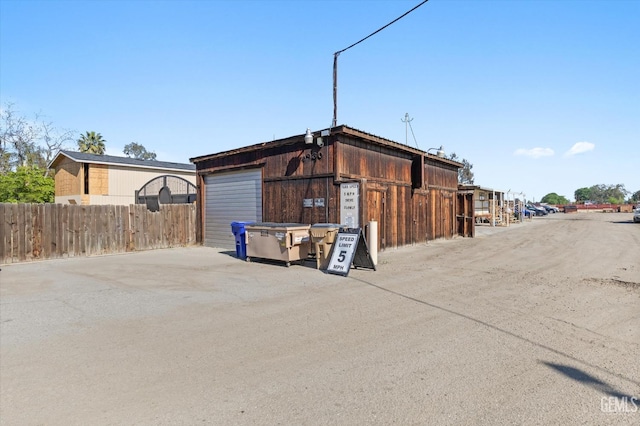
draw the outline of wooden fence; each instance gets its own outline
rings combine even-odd
[[[0,263],[12,263],[46,259],[87,256],[191,245],[196,244],[196,208],[194,204],[161,205],[159,212],[151,212],[143,205],[118,206],[114,205],[94,205],[88,206],[53,204],[12,204],[0,203]]]

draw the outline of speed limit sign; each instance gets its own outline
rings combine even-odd
[[[361,228],[351,229],[347,228],[339,231],[332,246],[332,251],[327,272],[347,276],[352,264],[357,267],[360,266],[376,270],[369,253],[368,248],[364,239]],[[358,261],[354,261],[354,255]]]

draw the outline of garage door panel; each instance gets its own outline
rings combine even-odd
[[[235,221],[262,221],[262,170],[250,170],[217,174],[205,176],[205,210],[204,239],[205,245],[214,247],[235,249],[235,239],[231,231],[230,222]]]

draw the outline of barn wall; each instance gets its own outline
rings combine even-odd
[[[380,234],[378,242],[380,250],[424,242],[436,238],[450,238],[458,233],[456,217],[458,173],[455,165],[423,157],[415,152],[398,150],[350,135],[339,133],[325,139],[325,146],[305,145],[302,137],[292,138],[272,147],[241,150],[195,161],[199,175],[251,167],[263,167],[263,220],[271,222],[338,223],[340,219],[340,182],[359,182],[361,202],[360,222],[363,227],[371,220],[377,220]],[[309,205],[309,200],[323,199],[325,206]]]
[[[356,138],[341,135],[337,149],[336,168],[336,176],[341,180],[351,179],[363,182],[361,186],[362,209],[360,223],[365,224],[372,220],[378,221],[379,236],[378,243],[381,250],[410,244],[414,243],[419,235],[413,221],[412,186],[412,174],[413,154],[390,149],[384,146],[374,145]]]
[[[429,189],[429,198],[427,218],[427,235],[429,240],[439,239],[443,238],[447,239],[457,235],[457,227],[455,218],[455,214],[457,207],[456,191],[441,189]]]
[[[428,158],[425,161],[425,185],[430,188],[434,187],[447,188],[445,189],[456,191],[458,186],[458,172],[455,166],[440,163]]]
[[[263,217],[265,221],[283,223],[289,222],[298,223],[337,223],[339,219],[339,186],[334,185],[332,176],[322,178],[294,179],[271,180],[265,178],[263,201]],[[305,199],[309,201],[311,205],[302,203]]]
[[[457,196],[456,220],[457,222],[457,234],[466,237],[475,237],[474,199],[475,197],[473,191],[459,190]]]
[[[412,218],[413,224],[413,242],[414,244],[427,242],[428,238],[428,233],[427,229],[429,197],[428,191],[421,190],[417,190],[413,192],[412,203],[413,214]]]
[[[425,185],[429,195],[427,219],[427,238],[430,240],[443,238],[447,239],[459,234],[456,218],[457,205],[458,171],[456,166],[443,163],[427,157],[424,162],[425,164]]]
[[[328,143],[322,147],[315,145],[305,145],[302,138],[287,144],[255,151],[231,153],[229,155],[203,160],[196,163],[198,172],[202,174],[249,167],[262,166],[264,170],[263,175],[265,179],[274,178],[292,178],[309,177],[317,175],[333,174],[333,144]]]
[[[306,145],[301,137],[283,145],[256,151],[232,153],[227,156],[209,159],[196,163],[198,171],[201,175],[212,173],[260,166],[263,170],[263,218],[264,222],[293,223],[335,223],[339,221],[339,186],[333,184],[334,164],[332,159],[333,145],[328,139],[323,147],[316,145]],[[304,199],[313,201],[311,207],[305,207]]]
[[[413,155],[409,153],[398,152],[382,146],[372,145],[358,139],[340,136],[339,154],[336,160],[337,176],[349,176],[365,178],[372,182],[389,183],[411,185],[411,170]]]

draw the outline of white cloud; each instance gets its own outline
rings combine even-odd
[[[564,157],[567,157],[586,152],[591,151],[595,149],[595,144],[588,142],[576,142],[571,148],[571,149],[564,154]]]
[[[514,155],[519,156],[527,156],[536,159],[541,157],[552,156],[554,155],[554,151],[549,148],[543,148],[537,147],[530,149],[517,149],[514,153]]]

